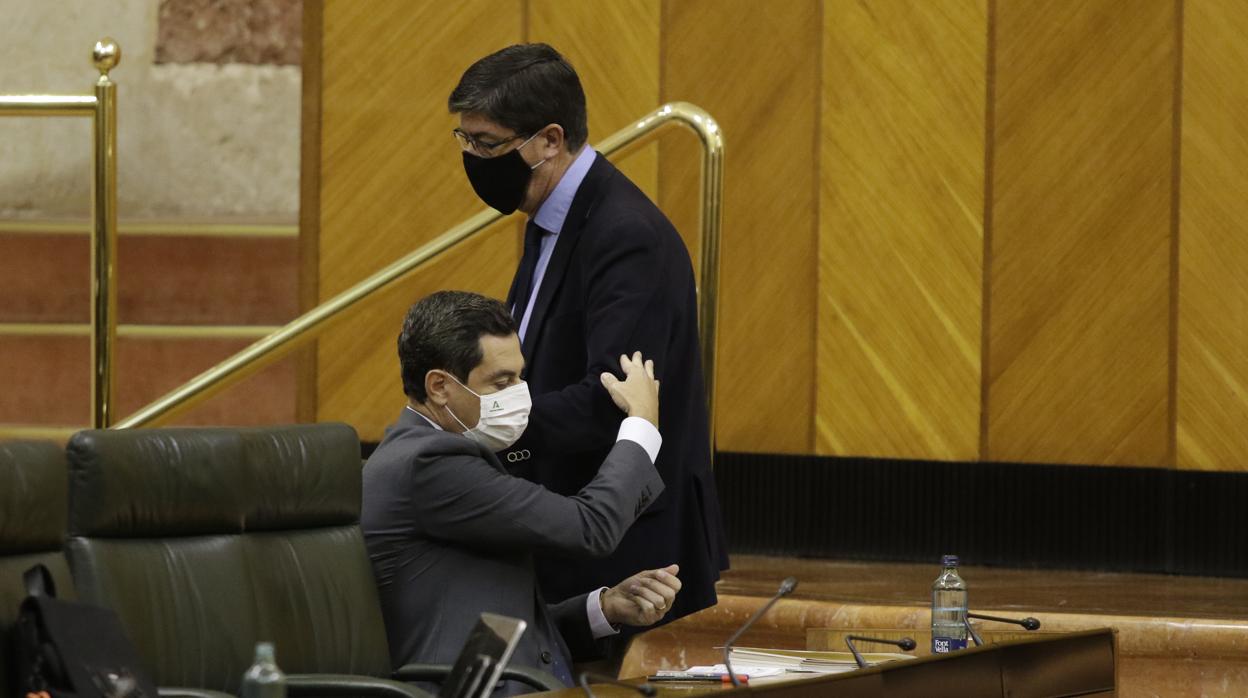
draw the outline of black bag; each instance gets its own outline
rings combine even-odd
[[[20,698],[31,694],[53,698],[157,698],[157,691],[154,684],[142,669],[136,652],[123,630],[116,614],[110,610],[90,605],[55,599],[54,583],[46,566],[39,564],[26,571],[23,576],[28,596],[22,603],[15,628],[16,668]]]

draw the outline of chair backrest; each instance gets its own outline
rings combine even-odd
[[[50,569],[60,598],[76,598],[63,551],[67,520],[67,489],[64,451],[50,442],[0,442],[0,694],[11,696],[13,689],[9,682],[15,680],[10,665],[12,649],[9,645],[10,629],[16,618],[19,605],[26,595],[22,579],[23,571],[40,562]]]
[[[68,554],[79,597],[114,609],[160,685],[190,686],[236,692],[258,641],[274,641],[279,665],[289,673],[334,673],[388,676],[390,663],[376,587],[358,523],[362,488],[358,437],[347,424],[324,424],[253,429],[207,428],[83,431],[69,441],[70,499]]]

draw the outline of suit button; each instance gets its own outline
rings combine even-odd
[[[543,663],[550,664],[553,658],[551,652],[546,650],[543,650],[540,655],[540,658]]]

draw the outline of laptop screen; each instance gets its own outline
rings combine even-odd
[[[486,698],[491,695],[503,669],[509,660],[526,627],[525,621],[489,613],[482,613],[470,634],[448,676],[438,694],[439,698]]]

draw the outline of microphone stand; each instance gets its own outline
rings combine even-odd
[[[866,668],[868,664],[854,645],[854,641],[869,642],[894,645],[905,651],[911,651],[915,649],[916,643],[912,638],[906,637],[899,640],[892,640],[853,635],[848,635],[845,640],[859,668]]]
[[[964,620],[964,624],[968,631],[968,633],[976,646],[982,646],[983,642],[982,638],[973,627],[970,622],[971,618],[1019,625],[1028,631],[1033,631],[1039,629],[1041,625],[1040,621],[1033,617],[1027,617],[1020,620],[974,613],[968,611]]]
[[[731,665],[730,654],[732,646],[739,637],[763,615],[781,598],[791,593],[797,587],[797,578],[790,576],[783,580],[776,594],[743,625],[735,632],[725,644],[723,652],[724,662],[730,680],[734,688],[740,688],[741,683]]]

